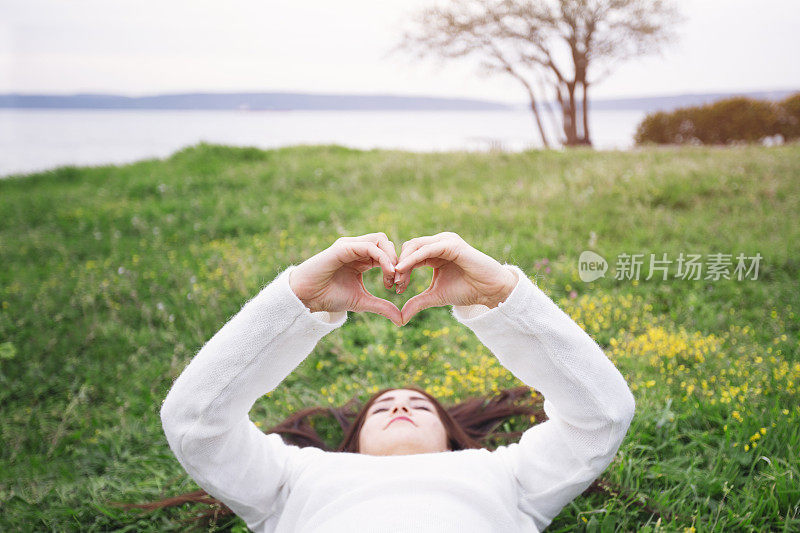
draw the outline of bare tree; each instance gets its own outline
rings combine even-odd
[[[606,77],[619,62],[640,55],[653,52],[673,36],[672,29],[681,18],[671,0],[452,0],[445,5],[427,8],[417,15],[415,29],[406,31],[398,48],[415,53],[419,57],[434,55],[444,58],[474,57],[479,59],[482,72],[489,74],[499,72],[511,76],[522,84],[528,96],[535,121],[545,147],[550,145],[543,125],[539,105],[548,100],[540,88],[542,84],[550,87],[561,111],[561,129],[563,133],[557,141],[569,146],[591,145],[588,116],[589,108],[589,87]]]

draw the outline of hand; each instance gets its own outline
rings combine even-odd
[[[396,275],[395,280],[398,286],[397,292],[402,293],[407,288],[412,270],[424,266],[433,266],[433,276],[431,284],[425,291],[413,297],[406,302],[401,311],[402,325],[406,324],[418,312],[430,307],[449,305],[465,305],[482,304],[493,308],[506,299],[518,282],[517,274],[494,259],[470,246],[458,234],[451,232],[445,232],[432,236],[428,236],[411,239],[403,244],[400,257],[395,266]]]
[[[341,237],[331,246],[300,264],[290,274],[289,283],[296,296],[312,311],[349,311],[358,312],[365,311],[379,314],[391,320],[397,325],[401,325],[401,312],[393,303],[375,296],[368,292],[363,284],[362,273],[379,265],[382,269],[384,285],[389,290],[394,284],[395,271],[394,266],[398,260],[394,245],[384,233],[373,233],[357,237]]]

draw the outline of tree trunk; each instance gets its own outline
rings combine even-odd
[[[543,146],[547,149],[551,148],[544,130],[534,91],[529,82],[509,65],[507,63],[505,71],[523,84],[529,96],[531,110],[533,113],[542,140]]]
[[[543,146],[547,149],[551,148],[544,130],[539,111],[535,101],[532,97],[530,101],[530,106],[535,118],[536,123],[542,140]]]
[[[533,90],[529,83],[520,76],[513,73],[512,74],[523,83],[529,95],[530,103],[530,107],[533,113],[542,140],[543,146],[547,149],[551,148],[544,130],[536,100]]]
[[[565,124],[565,131],[567,138],[566,144],[569,146],[574,146],[580,143],[577,134],[577,109],[575,95],[575,83],[566,83],[569,97],[567,112],[569,119],[567,124]]]
[[[569,116],[567,103],[565,101],[562,91],[562,87],[566,82],[560,81],[554,84],[557,99],[561,112],[561,128],[564,134],[563,145],[569,145],[569,130],[570,128],[569,124],[570,120]]]
[[[582,85],[583,89],[582,107],[583,119],[583,127],[584,133],[582,143],[588,146],[592,146],[592,143],[590,139],[589,124],[588,113],[589,115],[588,98],[588,84],[584,81]]]
[[[561,127],[558,121],[557,115],[551,100],[547,98],[548,92],[543,86],[540,79],[538,85],[539,93],[545,96],[545,100],[543,104],[544,105],[550,126],[555,137],[554,142],[559,145],[562,141],[560,137],[559,131]],[[557,95],[555,101],[558,101]]]

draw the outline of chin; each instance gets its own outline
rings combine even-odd
[[[428,443],[418,443],[409,442],[393,446],[388,446],[383,449],[387,451],[386,455],[403,455],[427,453],[433,453],[441,451],[440,449],[432,446]]]

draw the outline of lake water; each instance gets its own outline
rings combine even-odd
[[[201,142],[266,148],[302,144],[338,144],[361,149],[382,148],[418,151],[479,150],[496,149],[514,151],[542,146],[531,113],[522,111],[182,111],[0,109],[0,177],[49,169],[65,165],[94,165],[131,162],[142,159],[166,157],[184,147]],[[590,115],[593,142],[598,149],[626,149],[632,146],[633,133],[645,113],[638,111],[596,111]]]

